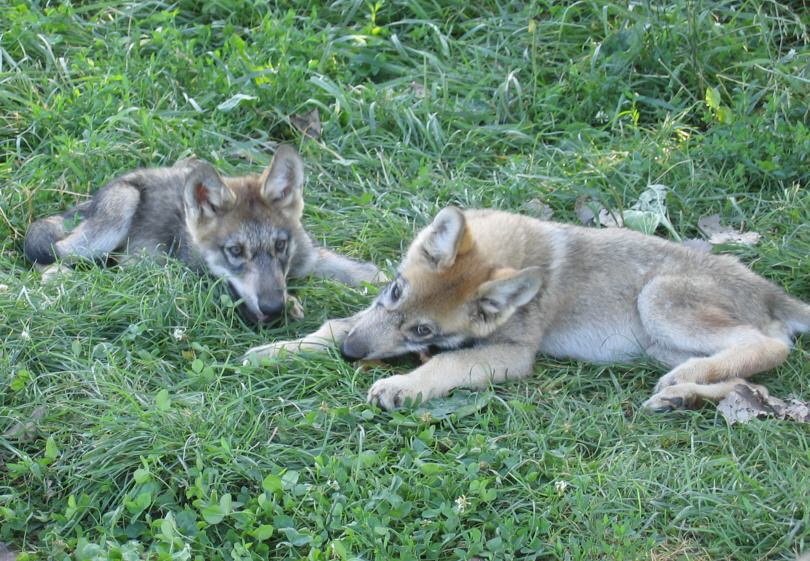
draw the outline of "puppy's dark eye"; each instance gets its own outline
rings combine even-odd
[[[236,257],[240,257],[243,253],[243,248],[241,245],[235,244],[227,247],[227,251],[231,256]]]
[[[416,326],[412,329],[413,334],[419,337],[427,337],[433,335],[433,329],[430,325],[424,324],[420,324]]]
[[[401,295],[401,287],[397,284],[393,284],[390,293],[390,297],[393,302],[397,302]]]
[[[275,247],[276,251],[280,253],[284,251],[286,249],[287,245],[287,241],[283,239],[277,239],[275,243]]]

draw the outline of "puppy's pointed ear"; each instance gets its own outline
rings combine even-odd
[[[452,266],[458,256],[471,251],[473,244],[473,240],[462,211],[455,207],[450,206],[445,208],[438,213],[427,230],[422,243],[422,251],[432,265],[439,270]]]
[[[280,207],[303,206],[304,165],[301,157],[295,149],[287,145],[279,145],[271,163],[261,176],[260,180],[262,197],[267,204]]]
[[[496,272],[492,279],[481,284],[475,294],[475,301],[479,314],[488,320],[499,324],[507,320],[514,312],[518,308],[526,304],[537,295],[542,283],[542,269],[538,267],[530,267],[519,271],[511,269],[503,269]]]
[[[224,182],[216,169],[210,164],[206,162],[201,162],[194,167],[186,178],[184,189],[184,201],[188,218],[194,222],[198,222],[205,218],[211,218],[219,212],[226,212],[232,209],[236,202],[236,195]]]

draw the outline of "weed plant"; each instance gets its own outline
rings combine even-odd
[[[539,357],[535,377],[476,392],[462,390],[416,409],[384,413],[364,403],[371,382],[413,362],[359,370],[333,353],[265,367],[241,366],[239,358],[250,346],[307,333],[327,318],[359,310],[374,296],[320,279],[299,279],[294,288],[308,313],[304,320],[255,330],[241,321],[225,289],[178,266],[90,267],[47,284],[22,256],[22,238],[31,220],[75,204],[116,174],[134,167],[168,165],[193,153],[231,174],[260,170],[279,141],[297,146],[307,162],[305,222],[317,240],[338,251],[394,269],[403,248],[442,206],[452,204],[537,213],[540,202],[560,221],[576,222],[575,200],[587,195],[619,214],[653,184],[666,185],[668,229],[661,236],[699,238],[698,219],[717,213],[727,225],[762,233],[760,246],[723,248],[798,297],[810,302],[810,11],[805,1],[753,0],[578,1],[340,0],[335,2],[234,0],[110,2],[0,0],[0,474],[0,538],[20,559],[219,560],[275,559],[340,560],[791,560],[810,547],[810,433],[806,425],[769,419],[731,426],[714,408],[656,417],[638,411],[662,369],[652,364],[599,366]],[[781,397],[810,398],[808,340],[805,336],[782,367],[756,378]],[[290,124],[290,116],[318,108],[323,134],[310,142]]]

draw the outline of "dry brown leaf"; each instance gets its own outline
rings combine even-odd
[[[299,130],[304,134],[305,139],[310,140],[319,140],[322,131],[318,108],[317,107],[303,115],[294,114],[290,116],[290,122]]]
[[[532,198],[526,205],[530,213],[532,214],[540,220],[545,221],[550,221],[553,216],[553,209],[544,203],[538,198]]]
[[[425,86],[417,81],[413,81],[410,85],[414,94],[418,98],[425,98],[426,96]]]
[[[787,402],[776,397],[762,393],[755,387],[745,384],[738,384],[727,396],[717,404],[717,408],[731,424],[740,423],[746,423],[755,418],[773,417],[777,419],[786,419],[801,423],[810,422],[810,409],[807,404],[798,400],[791,396]]]
[[[0,543],[0,561],[15,561],[17,558],[17,554],[14,552],[8,549],[6,545]]]
[[[722,234],[716,234],[710,237],[708,241],[714,245],[722,245],[726,244],[741,245],[754,246],[758,244],[761,237],[761,233],[750,231],[752,232],[737,233],[733,232]]]
[[[746,232],[742,230],[736,230],[732,227],[723,225],[721,218],[718,214],[715,214],[699,219],[698,224],[699,230],[708,238],[708,242],[714,245],[722,245],[727,244],[752,246],[757,245],[762,235],[753,231]]]
[[[22,441],[28,441],[33,439],[36,435],[36,431],[37,421],[43,417],[46,411],[45,406],[39,406],[32,412],[28,421],[19,421],[2,434],[6,438],[13,438]]]
[[[595,219],[598,209],[603,208],[601,204],[587,195],[584,195],[577,198],[575,202],[575,212],[582,225],[591,226],[595,224]]]
[[[607,228],[624,227],[624,221],[619,213],[613,213],[607,209],[596,199],[592,198],[587,195],[583,195],[576,200],[575,205],[575,212],[581,223],[587,226],[597,226]]]
[[[601,208],[599,211],[599,226],[607,228],[620,228],[624,226],[624,222],[621,215],[617,213],[612,213],[605,208]]]

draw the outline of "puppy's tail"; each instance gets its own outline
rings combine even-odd
[[[780,300],[775,308],[775,315],[780,320],[788,327],[791,337],[810,331],[810,305],[805,303],[786,294],[782,294]]]
[[[86,218],[91,201],[87,200],[59,214],[40,219],[31,224],[26,234],[24,242],[24,250],[26,257],[36,265],[48,265],[54,262],[57,258],[54,247],[56,243],[65,238],[80,222]]]

